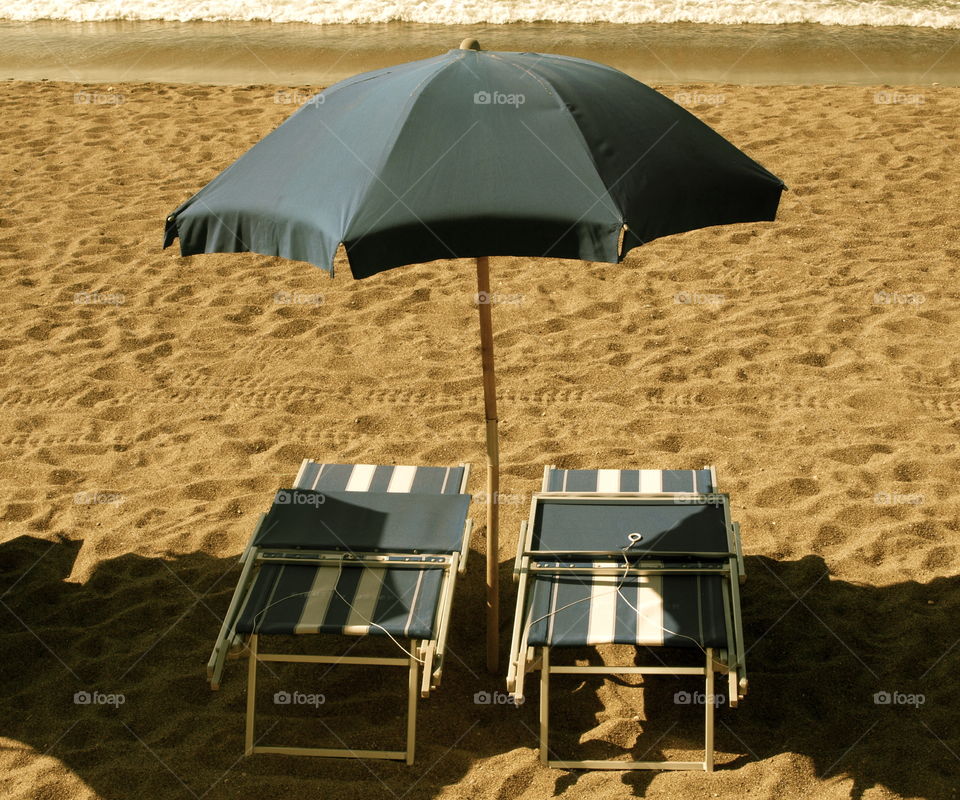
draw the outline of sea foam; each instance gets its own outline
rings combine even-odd
[[[462,24],[523,22],[612,23],[667,23],[744,24],[819,23],[829,25],[906,26],[940,28],[960,28],[960,2],[953,0],[695,0],[458,0],[394,0],[275,0],[271,2],[232,0],[84,0],[75,3],[64,0],[8,0],[0,10],[0,18],[19,22],[45,19],[77,21],[138,20],[197,21],[250,21],[293,22],[323,24],[405,22],[441,24]]]

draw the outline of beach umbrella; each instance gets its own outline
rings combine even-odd
[[[662,236],[719,224],[773,220],[784,185],[780,180],[670,99],[619,71],[591,61],[557,55],[482,51],[475,40],[465,40],[460,47],[438,56],[358,75],[336,84],[316,96],[166,218],[164,247],[179,237],[181,255],[247,251],[309,262],[332,273],[335,254],[342,244],[355,279],[391,268],[441,259],[475,258],[486,423],[487,473],[487,663],[495,672],[498,646],[498,434],[488,257],[502,255],[619,262],[630,249]]]

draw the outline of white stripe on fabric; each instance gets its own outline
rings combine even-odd
[[[620,491],[620,470],[616,469],[597,469],[597,483],[596,492],[615,493]]]
[[[559,584],[558,579],[551,581],[551,593],[549,607],[547,642],[552,644],[554,635],[557,600]]]
[[[591,582],[591,594],[586,644],[590,645],[614,642],[616,623],[616,614],[618,594],[619,575],[593,575]],[[596,563],[593,567],[602,567],[607,565]]]
[[[444,479],[441,488],[440,493],[445,494],[451,471],[451,467],[447,467],[444,475]]]
[[[636,641],[638,645],[662,645],[664,636],[663,625],[663,619],[662,576],[638,576],[637,598],[636,607],[638,612]]]
[[[380,569],[364,569],[357,587],[354,597],[350,603],[350,611],[343,629],[343,633],[349,635],[365,635],[369,633],[371,623],[382,588],[386,570]]]
[[[311,484],[308,488],[315,491],[318,484],[326,466],[326,464],[320,464],[315,477]]]
[[[639,472],[639,491],[642,493],[659,493],[663,491],[662,471],[658,470],[642,469]]]
[[[317,569],[298,621],[294,628],[294,634],[310,634],[319,633],[335,591],[340,575],[340,569],[327,567]]]
[[[396,493],[410,493],[417,471],[417,466],[397,466],[395,467],[387,488],[387,492]]]
[[[349,479],[345,487],[345,491],[368,492],[373,479],[376,468],[376,465],[362,464],[356,464],[353,468]]]
[[[409,630],[413,622],[417,605],[425,575],[425,570],[420,570],[418,574],[417,580],[410,604],[410,608],[407,617],[403,630],[405,636],[409,636]]]

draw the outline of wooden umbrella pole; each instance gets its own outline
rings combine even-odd
[[[498,591],[498,574],[499,564],[498,531],[499,461],[498,444],[498,430],[490,288],[488,257],[476,257],[479,315],[486,429],[487,467],[487,520],[486,531],[487,553],[486,577],[487,595],[487,669],[495,674],[498,669],[499,596]]]

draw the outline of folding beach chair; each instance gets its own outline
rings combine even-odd
[[[571,769],[713,769],[714,695],[714,675],[727,674],[729,704],[734,707],[747,691],[739,587],[745,576],[738,524],[730,521],[728,495],[718,493],[714,467],[697,470],[565,470],[546,466],[541,491],[533,497],[529,519],[522,524],[514,575],[519,587],[507,682],[515,701],[523,702],[525,673],[540,668],[540,758],[545,765]],[[551,759],[548,754],[550,674],[704,675],[705,751],[704,761],[572,761]],[[552,666],[552,648],[590,646],[610,643],[652,647],[698,648],[704,654],[704,666]]]
[[[212,689],[218,689],[228,653],[248,651],[248,678],[245,753],[279,753],[327,757],[391,759],[413,763],[417,694],[425,697],[440,684],[456,576],[465,571],[471,525],[467,515],[470,498],[466,491],[470,466],[432,467],[321,464],[305,459],[292,489],[278,491],[269,513],[262,515],[243,555],[241,575],[208,664],[208,676]],[[402,667],[409,669],[406,750],[366,750],[254,745],[256,674],[258,661]],[[406,650],[405,656],[374,657],[264,653],[261,649],[261,637],[299,636],[309,634],[388,637],[392,650]]]

